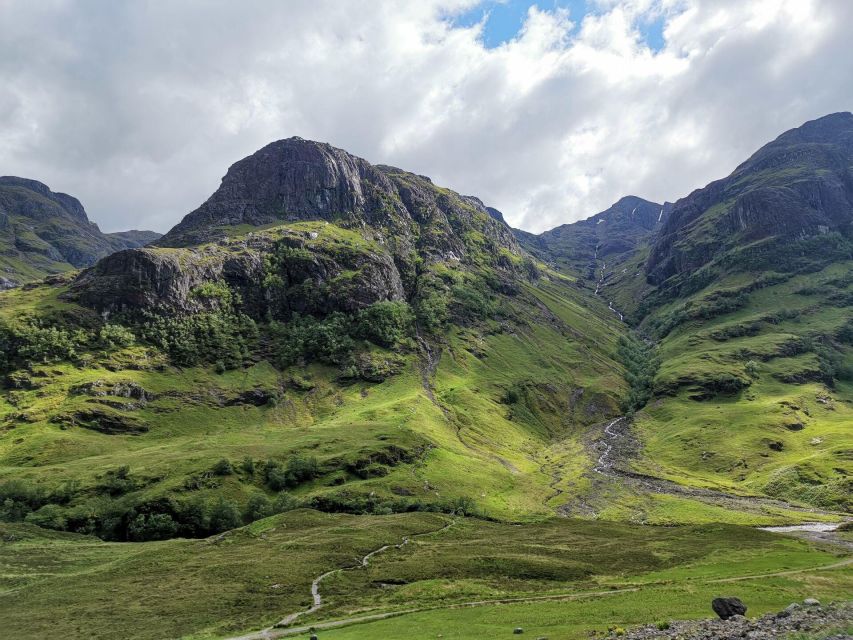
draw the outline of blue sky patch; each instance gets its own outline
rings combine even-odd
[[[557,8],[568,9],[570,18],[575,25],[579,25],[585,15],[593,10],[589,0],[484,0],[472,9],[454,18],[453,23],[461,27],[470,27],[486,19],[483,36],[484,45],[488,48],[495,48],[515,38],[521,30],[530,7],[535,5],[544,10],[553,10]],[[661,17],[654,20],[642,23],[638,27],[648,46],[656,52],[664,48],[663,28],[665,20]]]

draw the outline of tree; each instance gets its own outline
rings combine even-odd
[[[210,510],[209,523],[210,530],[214,532],[220,532],[232,529],[241,525],[241,516],[235,503],[220,497],[213,505]]]

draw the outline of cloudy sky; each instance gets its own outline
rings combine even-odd
[[[34,178],[80,198],[101,229],[152,228],[163,232],[212,194],[229,165],[273,140],[294,135],[329,142],[375,162],[390,164],[433,177],[434,182],[471,194],[504,211],[509,223],[535,232],[589,216],[626,194],[671,201],[727,173],[763,143],[811,118],[853,108],[853,7],[851,0],[419,0],[187,0],[118,2],[113,0],[0,0],[0,173]]]

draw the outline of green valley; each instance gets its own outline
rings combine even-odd
[[[329,637],[475,638],[510,635],[517,626],[534,637],[579,638],[616,627],[707,616],[709,600],[729,590],[742,596],[753,614],[775,611],[806,596],[843,600],[853,587],[849,534],[838,532],[820,540],[779,535],[757,527],[850,520],[853,483],[853,114],[831,115],[780,136],[725,179],[664,206],[629,196],[595,217],[538,235],[510,229],[497,211],[412,173],[368,162],[330,145],[292,138],[272,143],[232,166],[216,192],[165,236],[85,262],[37,263],[24,279],[50,276],[0,293],[0,618],[9,637],[127,638]]]

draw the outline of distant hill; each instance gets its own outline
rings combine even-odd
[[[524,247],[541,256],[580,273],[585,273],[592,279],[595,261],[610,258],[618,260],[629,254],[661,228],[668,217],[670,206],[651,202],[635,196],[625,196],[606,210],[578,222],[562,225],[537,235],[521,231],[515,233]]]
[[[138,248],[146,246],[161,238],[163,234],[157,232],[144,230],[130,230],[126,231],[105,233],[105,235],[123,245],[123,248]]]
[[[97,225],[89,220],[81,203],[75,198],[63,193],[55,193],[41,182],[13,176],[0,177],[0,287],[8,288],[52,274],[92,265],[100,258],[122,249],[147,243],[160,236],[154,232],[123,232],[115,234],[103,234]]]

